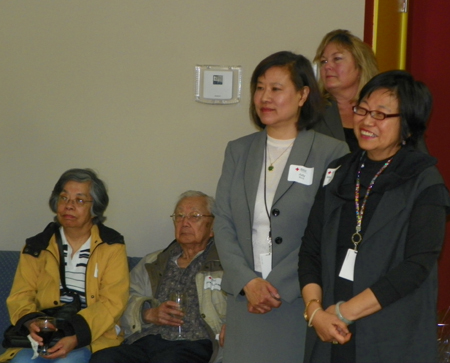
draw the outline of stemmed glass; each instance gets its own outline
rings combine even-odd
[[[54,332],[57,330],[56,325],[56,320],[54,317],[46,316],[36,318],[36,324],[41,330],[36,334],[43,338],[43,345],[39,353],[41,356],[45,356],[49,355],[48,351],[49,345],[52,339]]]
[[[450,362],[450,306],[443,316],[438,319],[439,323],[437,324],[438,328],[438,362]]]
[[[172,292],[170,295],[170,300],[176,302],[179,306],[179,310],[183,312],[184,314],[186,311],[186,296],[184,292],[175,291],[177,292]],[[178,328],[178,335],[176,339],[177,340],[184,340],[181,333],[181,325],[179,325]]]

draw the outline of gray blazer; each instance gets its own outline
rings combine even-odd
[[[273,249],[272,270],[266,279],[277,289],[283,300],[291,302],[300,296],[300,291],[297,273],[298,254],[302,236],[307,223],[308,215],[325,169],[330,162],[348,152],[347,144],[311,130],[299,132],[294,143],[274,197],[271,210]],[[222,285],[223,290],[236,297],[247,283],[258,276],[254,269],[252,245],[252,229],[254,209],[260,175],[262,169],[267,131],[262,131],[244,137],[229,143],[226,150],[222,173],[217,189],[214,213],[216,217],[214,227],[216,243],[224,270]],[[314,168],[313,185],[305,185],[287,180],[290,165],[297,165]]]
[[[323,118],[312,128],[316,131],[342,141],[346,141],[341,119],[336,101],[332,100],[327,100],[331,103],[326,106],[324,111]]]

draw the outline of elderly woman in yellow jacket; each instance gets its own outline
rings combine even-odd
[[[26,244],[21,254],[12,289],[7,301],[11,322],[42,346],[42,338],[38,335],[39,329],[36,323],[36,318],[45,314],[44,310],[61,306],[70,303],[75,299],[80,302],[80,310],[65,322],[67,329],[64,336],[48,350],[49,354],[44,358],[33,359],[34,349],[9,348],[0,358],[1,362],[12,358],[12,362],[48,362],[48,358],[54,361],[68,363],[74,362],[79,363],[88,362],[93,351],[118,345],[123,341],[117,323],[126,306],[129,290],[129,278],[126,251],[123,238],[118,232],[101,224],[105,219],[103,214],[109,202],[109,198],[104,184],[91,169],[70,169],[63,174],[56,184],[49,200],[50,209],[56,214],[55,221],[49,224],[43,232],[26,240]]]

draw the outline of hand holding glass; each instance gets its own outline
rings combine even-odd
[[[170,300],[176,302],[179,306],[179,310],[185,313],[186,303],[186,296],[184,293],[180,292],[172,292],[170,295]],[[178,335],[176,339],[177,340],[183,340],[184,338],[182,337],[181,330],[181,324],[178,328]]]
[[[56,325],[56,320],[54,317],[45,316],[36,318],[36,324],[41,330],[36,334],[43,338],[43,345],[40,351],[40,356],[45,356],[49,355],[48,350],[48,346],[50,343],[54,333],[57,330]]]

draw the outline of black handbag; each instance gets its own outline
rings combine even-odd
[[[60,273],[61,283],[63,287],[60,292],[60,295],[68,296],[72,296],[72,302],[53,308],[44,309],[40,312],[38,312],[32,317],[27,315],[27,321],[39,316],[51,316],[56,318],[57,331],[53,335],[52,342],[48,345],[51,347],[64,336],[74,335],[75,332],[70,322],[71,318],[79,311],[81,310],[81,300],[78,292],[68,289],[65,282],[65,272],[63,250],[61,236],[58,228],[55,233],[59,251],[60,259]],[[4,333],[4,338],[2,344],[3,348],[11,348],[15,347],[24,348],[31,348],[31,344],[27,337],[29,333],[28,329],[23,325],[24,321],[19,320],[15,326],[13,325],[9,326]]]

